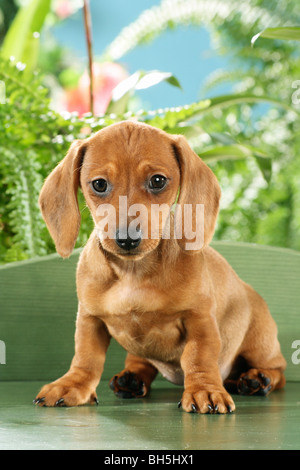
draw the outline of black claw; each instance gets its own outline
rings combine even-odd
[[[232,413],[233,411],[230,405],[227,406],[228,413]]]
[[[218,413],[218,404],[216,404],[214,408],[214,412],[217,413]]]
[[[41,397],[43,398],[35,398],[37,399],[33,400],[33,404],[39,404],[44,402],[45,401],[45,397]]]
[[[197,413],[197,409],[195,405],[193,404],[191,405],[192,411],[192,413]]]
[[[64,400],[65,399],[61,398],[56,402],[55,406],[60,406],[63,402],[64,404]]]
[[[99,402],[96,396],[94,399],[94,401],[97,407],[99,404]]]
[[[208,405],[208,409],[210,414],[214,413],[213,412],[213,408],[209,403]]]
[[[271,383],[271,379],[270,378],[265,376],[263,373],[259,373],[258,376],[266,387],[268,385]]]
[[[142,381],[139,385],[139,389],[136,393],[136,396],[140,396],[144,395],[145,391],[145,383],[143,382]]]
[[[177,407],[180,408],[181,408],[182,404],[180,400],[177,404]]]
[[[255,394],[261,396],[266,396],[270,391],[272,387],[272,385],[267,386],[269,387],[259,389],[257,393]]]
[[[109,385],[110,389],[114,391],[115,387],[115,381],[117,380],[118,376],[114,376],[114,378],[110,381]]]

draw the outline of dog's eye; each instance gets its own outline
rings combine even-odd
[[[158,191],[164,188],[167,182],[167,178],[161,175],[156,175],[152,176],[149,182],[149,188],[154,191]]]
[[[102,179],[99,179],[92,181],[92,186],[94,190],[98,193],[103,193],[107,191],[108,185],[107,181],[105,179],[101,178]]]

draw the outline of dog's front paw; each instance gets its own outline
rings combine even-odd
[[[33,403],[40,406],[55,407],[70,407],[88,404],[98,404],[97,396],[95,392],[87,382],[82,381],[80,377],[76,374],[67,375],[43,387],[38,394]]]
[[[224,390],[218,391],[196,390],[198,391],[186,390],[184,392],[182,398],[178,406],[183,408],[187,412],[199,413],[203,414],[210,413],[210,414],[217,413],[224,414],[228,413],[232,413],[235,409],[235,405],[233,400],[231,396]]]

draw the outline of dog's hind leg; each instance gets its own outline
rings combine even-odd
[[[149,393],[151,384],[158,372],[156,368],[145,359],[128,353],[125,362],[125,369],[123,370],[112,378],[109,384],[110,387],[118,397],[125,398],[139,398],[144,397]]]
[[[260,395],[264,396],[268,395],[271,391],[284,387],[285,383],[284,371],[286,366],[286,362],[281,352],[279,343],[277,337],[277,328],[275,322],[271,316],[268,307],[258,294],[252,299],[253,307],[253,320],[245,337],[239,354],[243,357],[249,367],[243,370],[237,380],[237,392],[243,395]]]

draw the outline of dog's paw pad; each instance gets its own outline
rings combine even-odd
[[[257,370],[251,370],[241,375],[238,381],[237,386],[239,394],[244,395],[257,395],[264,396],[268,395],[271,390],[272,390],[272,386],[271,379],[262,372]]]
[[[144,381],[143,383],[136,374],[129,371],[125,371],[124,373],[121,372],[120,374],[113,377],[109,384],[110,387],[118,397],[123,398],[135,398],[145,396],[146,392]]]

